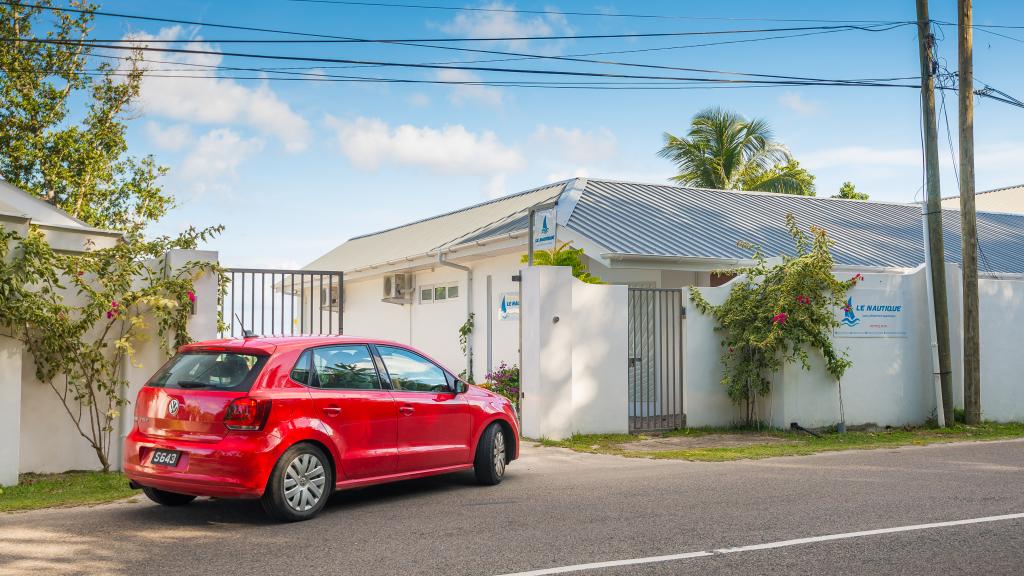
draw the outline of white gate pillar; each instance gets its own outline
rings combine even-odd
[[[0,486],[17,485],[20,464],[21,418],[22,401],[21,397],[23,344],[18,340],[5,336],[0,336]]]

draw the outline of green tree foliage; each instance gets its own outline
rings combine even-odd
[[[715,189],[761,191],[814,196],[814,177],[799,165],[783,145],[775,141],[770,125],[763,119],[747,119],[736,113],[719,108],[708,108],[693,117],[687,136],[681,137],[664,133],[664,145],[658,154],[676,164],[678,174],[671,179],[683,185]]]
[[[126,241],[109,248],[91,250],[81,254],[62,254],[52,249],[41,232],[34,228],[24,237],[0,226],[0,318],[11,336],[23,341],[34,359],[37,378],[52,387],[81,436],[92,446],[104,471],[110,469],[109,454],[115,421],[128,400],[123,396],[128,384],[121,374],[124,360],[135,362],[136,344],[155,334],[165,353],[189,341],[187,325],[195,299],[193,282],[204,274],[218,274],[219,266],[208,262],[189,262],[175,271],[169,271],[162,260],[169,249],[193,249],[220,228],[191,231],[176,238],[162,237],[149,241]],[[80,303],[71,306],[65,301],[71,297]]]
[[[572,268],[572,276],[586,283],[599,284],[604,283],[601,279],[590,274],[588,266],[585,261],[585,256],[582,248],[573,248],[570,242],[565,242],[550,250],[539,250],[534,253],[534,265],[545,266],[567,266]],[[522,263],[528,262],[528,255],[524,255],[520,258]]]
[[[859,274],[846,282],[834,278],[830,248],[833,243],[822,228],[812,227],[809,235],[799,229],[793,215],[787,215],[787,226],[795,244],[795,256],[783,256],[781,264],[769,265],[759,248],[746,244],[752,250],[755,263],[750,267],[732,270],[738,274],[727,299],[719,306],[711,305],[697,288],[691,288],[691,300],[700,312],[713,316],[722,334],[722,382],[734,404],[745,406],[745,416],[749,424],[756,419],[756,400],[770,391],[770,375],[780,370],[784,363],[800,361],[805,369],[809,369],[808,350],[816,350],[824,357],[828,372],[838,381],[850,365],[846,353],[835,350],[831,338],[832,332],[839,325],[835,311],[846,306],[846,292],[860,280]]]
[[[90,49],[74,43],[90,36],[93,6],[76,0],[69,4],[84,11],[78,14],[49,10],[53,0],[36,0],[31,4],[15,1],[0,6],[0,35],[7,39],[41,37],[69,43],[56,45],[11,40],[0,43],[0,177],[91,225],[124,233],[117,246],[74,254],[56,253],[36,227],[23,236],[0,227],[0,328],[24,342],[35,362],[37,378],[52,388],[81,435],[91,444],[104,471],[109,468],[109,452],[114,424],[126,400],[123,362],[134,361],[136,343],[155,334],[166,353],[188,340],[187,323],[194,300],[193,282],[204,274],[219,274],[222,294],[224,277],[216,264],[193,262],[169,272],[163,260],[168,249],[193,249],[223,229],[217,227],[149,240],[144,235],[147,225],[161,218],[174,203],[156,182],[166,171],[151,158],[130,156],[125,136],[144,74],[138,52],[115,64],[95,58]]]
[[[865,201],[869,199],[869,195],[865,193],[856,192],[855,185],[851,182],[844,182],[841,186],[838,194],[831,197],[835,198],[857,200]]]
[[[140,66],[141,54],[133,54],[118,64],[89,57],[92,49],[78,45],[7,41],[0,45],[0,176],[12,184],[35,195],[91,225],[135,234],[140,233],[147,223],[161,218],[172,205],[172,198],[157,185],[157,179],[167,171],[150,156],[139,158],[128,155],[125,120],[132,115],[132,104],[138,95],[144,70]],[[72,42],[88,38],[93,18],[86,3],[72,1],[71,5],[88,11],[77,14],[47,10],[53,0],[42,0],[28,4],[0,5],[0,36],[7,38],[41,37]]]

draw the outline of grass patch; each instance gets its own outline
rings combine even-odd
[[[0,512],[20,511],[54,507],[101,503],[126,498],[140,491],[128,488],[128,481],[122,474],[115,472],[72,471],[58,474],[20,474],[18,486],[0,487]]]
[[[651,438],[653,436],[620,434],[590,435],[575,435],[569,439],[558,441],[542,439],[537,442],[544,446],[566,448],[581,452],[609,454],[631,457],[701,461],[725,461],[811,454],[830,451],[871,449],[963,441],[978,441],[1008,439],[1024,437],[1024,423],[985,423],[975,426],[957,425],[947,428],[901,428],[878,431],[850,431],[844,434],[824,432],[819,439],[802,433],[774,429],[755,431],[747,429],[714,428],[678,430],[666,433],[661,437],[710,437],[717,434],[750,435],[750,443],[741,446],[684,448],[667,450],[654,448],[641,450],[627,449],[624,445]],[[772,436],[772,441],[764,440],[764,436]]]

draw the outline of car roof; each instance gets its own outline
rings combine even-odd
[[[293,335],[291,336],[256,336],[249,338],[234,338],[209,340],[194,342],[181,347],[179,351],[184,351],[215,348],[246,349],[266,353],[283,352],[296,348],[306,348],[312,346],[354,343],[364,343],[386,345],[394,345],[407,348],[408,346],[395,341],[380,339],[341,335]]]

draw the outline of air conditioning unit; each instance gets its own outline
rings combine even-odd
[[[409,273],[397,273],[384,276],[383,282],[383,294],[382,301],[397,304],[404,304],[413,302],[414,285],[413,282],[413,275]]]

